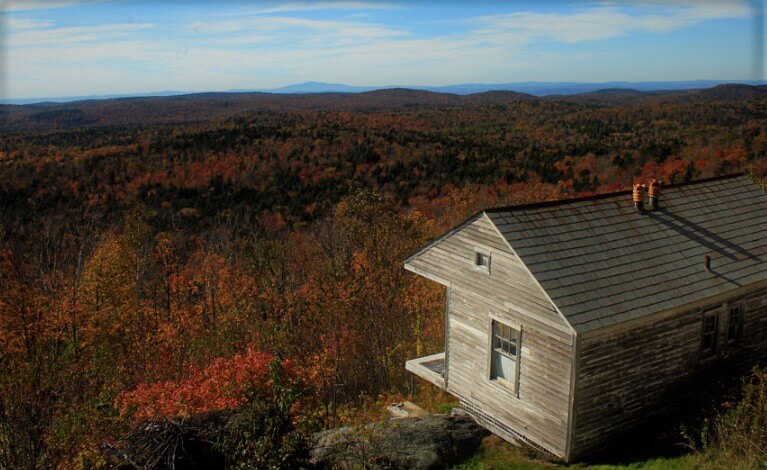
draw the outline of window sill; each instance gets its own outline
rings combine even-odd
[[[518,394],[515,388],[513,383],[505,379],[498,377],[490,379],[490,383],[499,388],[512,394],[514,398],[518,398]]]
[[[721,358],[721,350],[717,350],[715,351],[700,351],[698,358],[698,362],[704,364],[716,361],[717,359]]]

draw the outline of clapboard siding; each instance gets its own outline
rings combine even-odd
[[[563,458],[567,450],[572,365],[575,341],[572,330],[495,228],[486,215],[481,215],[409,260],[406,267],[414,271],[431,277],[449,286],[448,299],[447,389],[480,412],[491,417],[512,430],[514,434]],[[519,397],[510,389],[489,379],[489,342],[492,316],[522,329],[519,365]],[[476,250],[491,254],[490,273],[475,269]]]
[[[452,287],[450,293],[448,362],[449,366],[448,391],[495,418],[528,440],[559,456],[565,456],[567,437],[572,348],[572,341],[567,336],[557,340],[526,323],[526,317],[504,308],[503,303],[480,297],[471,292]],[[511,390],[490,380],[488,354],[491,315],[512,325],[521,325],[522,332],[519,362],[519,398]]]
[[[662,414],[677,405],[684,395],[677,392],[679,385],[728,357],[738,365],[747,366],[764,357],[767,346],[767,292],[763,287],[752,292],[740,293],[686,309],[661,313],[629,324],[597,331],[580,337],[579,356],[576,374],[572,457],[586,454],[606,445],[612,437],[652,417]],[[704,312],[719,312],[719,351],[714,357],[701,356],[701,337]],[[742,336],[736,344],[726,344],[726,334],[729,306],[738,303],[744,306],[744,327]]]
[[[406,267],[421,274],[426,274],[452,286],[457,286],[487,298],[491,298],[526,315],[542,329],[553,330],[558,336],[562,331],[569,336],[572,330],[561,315],[557,311],[521,261],[509,248],[507,243],[498,233],[486,215],[482,214],[479,217],[409,260]],[[492,258],[490,275],[475,269],[475,254],[477,249],[490,254]]]
[[[742,347],[739,352],[742,359],[747,363],[751,363],[764,360],[767,355],[767,289],[761,289],[758,291],[741,297],[743,302],[745,318],[743,334],[741,343]]]

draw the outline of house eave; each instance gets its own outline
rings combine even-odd
[[[436,282],[445,286],[449,287],[452,286],[450,282],[437,276],[432,273],[427,272],[416,267],[412,265],[407,262],[404,263],[404,268],[412,273],[417,274],[432,281]]]
[[[467,225],[474,221],[486,212],[482,209],[471,216],[461,223],[439,236],[416,251],[405,259],[405,266],[408,270],[408,264],[413,260],[426,251],[438,243],[457,232]]]

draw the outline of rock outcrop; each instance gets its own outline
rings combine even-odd
[[[430,415],[422,417],[410,417],[356,427],[345,427],[324,431],[316,435],[311,455],[313,465],[330,468],[385,468],[403,469],[407,468],[428,469],[445,468],[473,455],[488,432],[475,423],[470,417],[463,415]]]

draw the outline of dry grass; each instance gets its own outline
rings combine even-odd
[[[701,436],[700,448],[712,468],[745,469],[767,468],[767,369],[754,369],[751,374],[744,379],[739,399],[724,404],[722,411],[711,420],[709,429],[704,429]]]
[[[575,469],[602,470],[691,470],[715,468],[699,454],[693,454],[671,458],[656,458],[619,465],[590,465],[579,463],[567,465],[546,459],[529,448],[513,446],[496,436],[490,436],[484,440],[479,451],[474,457],[454,468],[464,470],[553,470],[569,468]]]

